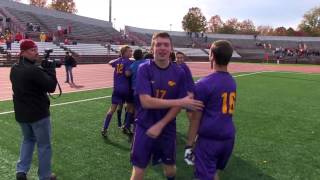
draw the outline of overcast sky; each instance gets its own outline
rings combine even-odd
[[[241,21],[247,19],[251,19],[256,26],[263,25],[270,25],[274,27],[284,26],[296,28],[302,18],[304,13],[312,8],[320,5],[320,0],[134,0],[113,0],[112,3],[113,8],[112,13],[112,19],[117,29],[122,28],[127,25],[144,28],[166,30],[171,30],[182,31],[182,27],[181,22],[185,14],[187,14],[189,8],[194,7],[199,7],[206,18],[209,20],[211,16],[218,14],[222,19],[224,21],[230,18],[234,17]],[[77,14],[89,17],[105,20],[109,20],[109,0],[75,0],[78,11]],[[22,2],[27,3],[30,1],[28,0],[22,0]]]

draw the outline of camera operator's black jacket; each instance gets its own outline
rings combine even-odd
[[[55,68],[46,68],[44,69],[38,66],[33,62],[26,58],[20,57],[19,63],[14,64],[11,69],[10,76],[11,84],[12,82],[14,108],[16,120],[19,122],[25,122],[30,123],[38,121],[50,115],[49,109],[50,103],[47,92],[54,92],[57,84],[57,80],[56,75]]]

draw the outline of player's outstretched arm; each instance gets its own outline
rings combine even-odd
[[[200,120],[202,116],[202,112],[196,111],[194,111],[191,117],[192,117],[191,121],[190,122],[190,130],[189,128],[187,143],[185,147],[184,160],[187,164],[188,165],[194,165],[194,160],[193,147],[195,140],[196,142],[197,133],[199,128]]]
[[[192,117],[191,121],[190,122],[190,130],[188,134],[187,142],[186,146],[193,146],[194,143],[196,138],[200,123],[201,118],[202,116],[202,112],[200,111],[194,111],[191,117]]]
[[[163,118],[155,124],[148,129],[147,132],[146,132],[149,137],[153,138],[157,138],[161,133],[164,127],[174,119],[180,111],[182,109],[179,107],[172,107]]]
[[[202,102],[197,100],[195,100],[188,96],[185,97],[180,99],[163,99],[151,97],[152,96],[145,94],[143,94],[139,96],[143,108],[150,109],[164,109],[174,107],[183,107],[194,110],[202,110],[202,109],[204,106]]]

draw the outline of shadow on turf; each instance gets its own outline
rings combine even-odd
[[[236,156],[232,156],[228,163],[227,167],[220,175],[220,179],[223,180],[275,180],[275,178],[265,174],[258,168],[252,164]],[[177,132],[177,180],[182,179],[187,180],[192,179],[193,175],[193,168],[191,167],[186,165],[183,159],[185,142],[186,142],[186,138],[184,134]],[[159,173],[163,173],[161,172],[159,171]]]
[[[111,141],[108,137],[104,137],[106,138],[103,138],[105,143],[109,145],[113,146],[119,149],[126,151],[131,151],[131,147],[130,149],[131,145],[129,143],[128,146],[124,146],[119,143],[118,143]]]
[[[236,156],[232,156],[228,164],[226,169],[220,174],[221,180],[275,180],[275,178],[263,173],[261,170],[252,164]]]

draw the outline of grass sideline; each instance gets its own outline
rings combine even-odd
[[[319,76],[297,73],[266,72],[258,74],[236,78],[238,85],[238,92],[236,112],[234,119],[237,127],[237,138],[234,152],[228,166],[221,176],[221,180],[260,179],[272,180],[277,179],[281,180],[302,179],[317,179],[320,174],[320,156],[318,152],[320,145],[318,140],[320,136],[318,128],[320,114],[319,107],[320,91]],[[130,146],[126,138],[116,126],[115,117],[110,126],[110,139],[104,140],[99,134],[106,109],[110,104],[110,98],[96,100],[60,106],[51,107],[53,131],[53,170],[60,179],[129,179],[131,168],[129,161]],[[14,179],[15,171],[15,164],[18,158],[20,142],[20,130],[12,114],[0,115],[0,179]],[[180,113],[178,118],[177,149],[177,164],[178,170],[177,179],[191,179],[192,169],[184,164],[182,159],[187,123],[185,113]],[[59,99],[52,101],[53,104],[111,95],[111,89],[102,89],[100,90],[65,94]],[[161,168],[157,166],[148,169],[146,179],[164,179]],[[0,102],[1,112],[12,110],[11,101]],[[33,167],[29,175],[29,179],[36,179],[37,160],[34,155]]]

